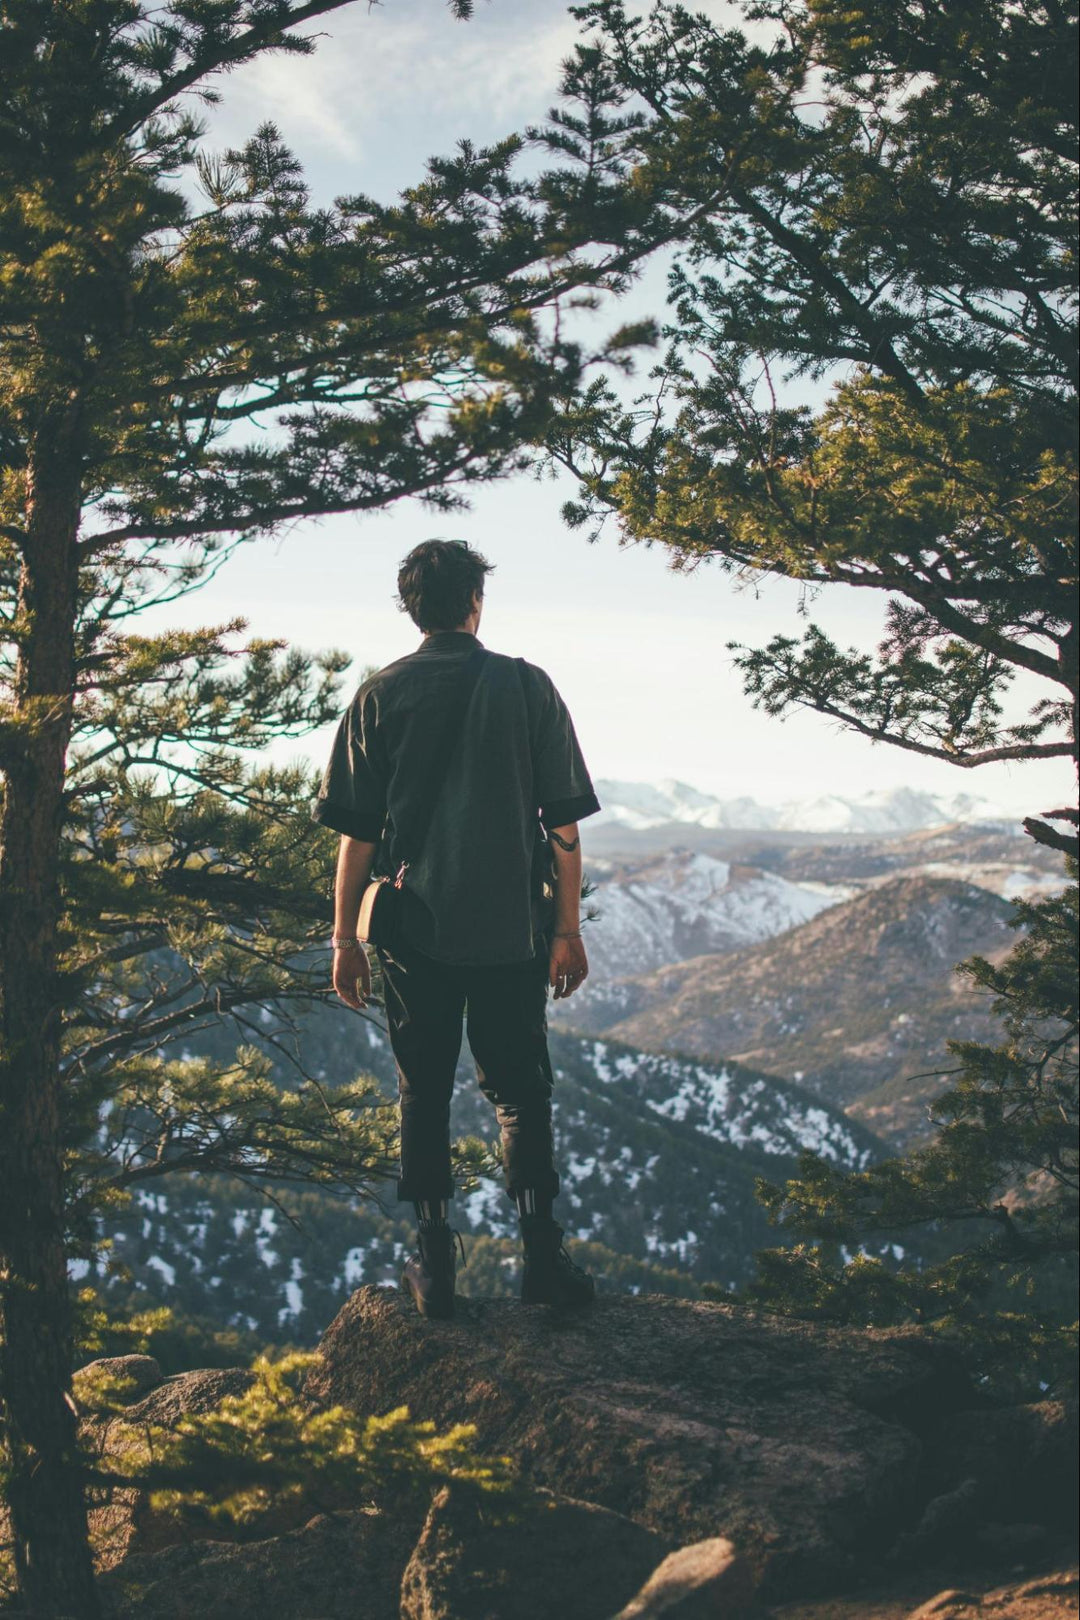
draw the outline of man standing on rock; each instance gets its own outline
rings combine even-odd
[[[420,647],[364,680],[344,715],[312,814],[341,835],[336,878],[333,984],[342,1001],[359,1010],[371,994],[370,966],[358,926],[362,899],[372,875],[401,878],[394,946],[378,945],[390,1039],[398,1070],[401,1129],[399,1200],[415,1203],[419,1247],[401,1275],[424,1316],[453,1316],[456,1252],[448,1215],[453,1191],[448,1118],[464,1018],[481,1090],[494,1106],[500,1127],[507,1193],[517,1204],[524,1247],[523,1301],[559,1305],[587,1305],[594,1296],[594,1280],[570,1259],[551,1209],[560,1182],[554,1161],[546,1002],[549,986],[558,1000],[575,992],[589,972],[580,930],[581,853],[577,822],[600,808],[566,707],[546,672],[524,660],[490,652],[478,640],[485,579],[492,565],[461,541],[430,540],[411,550],[398,571],[399,604],[424,634]]]

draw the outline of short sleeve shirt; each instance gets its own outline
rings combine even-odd
[[[410,944],[439,961],[473,965],[521,962],[532,956],[538,924],[538,897],[532,873],[542,830],[582,820],[600,809],[566,705],[546,672],[524,660],[486,651],[421,850],[409,864],[406,877],[405,935]],[[424,766],[453,713],[466,662],[479,644],[469,632],[449,631],[430,634],[416,651],[379,671],[362,684],[341,719],[313,812],[315,820],[353,838],[377,843],[375,873],[395,872],[401,852],[397,828],[410,823],[429,778]]]

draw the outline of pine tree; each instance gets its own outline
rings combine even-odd
[[[602,523],[613,512],[625,540],[664,545],[679,568],[708,561],[743,580],[774,572],[816,589],[835,581],[885,598],[886,632],[875,657],[839,647],[820,627],[734,652],[748,692],[770,717],[805,705],[869,739],[967,768],[1000,760],[1077,759],[1078,649],[1076,538],[1076,249],[1077,5],[1034,0],[918,4],[908,0],[765,0],[745,8],[751,31],[721,31],[707,19],[665,2],[641,18],[615,0],[596,0],[577,11],[598,33],[568,69],[568,82],[606,74],[611,106],[634,126],[641,173],[689,227],[671,268],[671,311],[652,390],[629,406],[601,380],[573,399],[549,442],[552,457],[577,475],[581,493],[566,509],[571,524]],[[791,1308],[877,1321],[915,1317],[963,1326],[984,1367],[1022,1366],[1025,1386],[1059,1376],[1063,1326],[1075,1316],[1077,1068],[1075,887],[1063,897],[1018,908],[1024,937],[1006,963],[964,965],[1005,1018],[999,1044],[955,1044],[950,1088],[936,1106],[942,1133],[925,1152],[848,1177],[809,1159],[798,1182],[765,1190],[766,1203],[803,1246],[767,1253],[759,1295]],[[859,1247],[914,1225],[950,1256],[926,1270],[888,1270]],[[1025,819],[1032,837],[1075,858],[1077,807],[1068,803]],[[1004,696],[1019,671],[1042,680],[1044,693],[1022,719],[1007,717]]]
[[[78,1381],[81,1409],[97,1422],[99,1454],[90,1475],[105,1495],[134,1482],[148,1492],[151,1507],[204,1534],[258,1538],[287,1514],[301,1522],[312,1514],[375,1501],[388,1513],[423,1504],[437,1486],[451,1482],[476,1494],[494,1515],[512,1517],[536,1508],[508,1456],[487,1456],[475,1450],[476,1424],[457,1423],[438,1434],[433,1420],[413,1420],[406,1405],[382,1414],[359,1414],[312,1400],[304,1384],[320,1359],[312,1352],[291,1352],[279,1358],[257,1356],[249,1385],[243,1394],[227,1395],[207,1410],[185,1413],[172,1425],[131,1422],[124,1409],[125,1381],[96,1369]]]
[[[622,287],[651,230],[649,205],[626,190],[623,158],[601,150],[606,123],[599,109],[586,162],[520,179],[515,138],[482,152],[464,143],[392,207],[359,195],[316,206],[272,122],[236,151],[210,152],[194,109],[216,98],[222,74],[268,51],[311,51],[299,28],[345,0],[180,0],[154,8],[137,0],[7,0],[0,8],[0,647],[3,657],[0,721],[0,1291],[5,1471],[21,1597],[37,1616],[96,1614],[70,1388],[72,1314],[66,1275],[69,1236],[85,1243],[94,1208],[167,1165],[360,1186],[379,1170],[387,1139],[362,1089],[276,1093],[250,1050],[226,1074],[185,1062],[177,1033],[201,1018],[242,1017],[314,988],[307,948],[324,923],[320,888],[325,856],[304,815],[309,782],[251,759],[274,738],[296,734],[328,717],[341,656],[311,659],[244,637],[241,621],[188,633],[139,634],[138,615],[198,587],[236,547],[303,517],[377,509],[407,494],[452,510],[468,484],[512,470],[547,418],[554,389],[572,385],[584,361],[579,349],[547,335],[537,312],[574,287]]]
[[[941,1127],[933,1143],[904,1161],[887,1160],[863,1172],[846,1175],[807,1155],[799,1177],[781,1187],[761,1182],[760,1192],[776,1224],[813,1242],[765,1252],[754,1296],[786,1310],[845,1321],[932,1323],[960,1337],[983,1377],[1014,1398],[1037,1398],[1049,1388],[1061,1394],[1075,1387],[1077,1336],[1076,1263],[1080,1189],[1078,1157],[1078,989],[1075,969],[1078,941],[1076,862],[1070,861],[1072,883],[1062,895],[1018,905],[1014,921],[1024,935],[1001,964],[974,957],[961,968],[973,983],[993,996],[1006,1036],[998,1046],[962,1040],[947,1043],[958,1061],[933,1111]],[[919,1267],[889,1267],[866,1246],[915,1237],[916,1246],[943,1233],[947,1253]]]
[[[601,380],[573,400],[551,440],[551,454],[580,478],[580,496],[566,507],[572,524],[597,523],[613,512],[625,539],[667,546],[677,567],[709,562],[743,579],[771,571],[806,583],[808,596],[832,581],[886,597],[887,629],[876,658],[841,648],[813,624],[802,639],[776,635],[763,650],[735,649],[748,692],[772,716],[806,705],[866,737],[968,768],[994,761],[1076,757],[1078,666],[1075,511],[1077,6],[1032,0],[937,4],[820,0],[747,6],[754,32],[720,31],[705,18],[665,3],[640,19],[615,0],[596,0],[576,13],[599,32],[569,67],[567,86],[605,74],[620,118],[637,117],[638,178],[681,216],[689,237],[675,253],[666,349],[650,393],[628,408]],[[1046,694],[1023,721],[1005,720],[1002,697],[1019,670],[1046,681]],[[1075,837],[1032,819],[1028,830],[1051,846],[1075,852]]]

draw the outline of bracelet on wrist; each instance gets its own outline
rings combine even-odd
[[[580,930],[576,931],[559,931],[554,934],[553,938],[564,939],[580,939],[582,936]]]
[[[339,937],[334,937],[331,942],[331,946],[333,950],[355,948],[359,948],[363,943],[357,938]]]

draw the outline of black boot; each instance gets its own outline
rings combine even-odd
[[[401,1275],[401,1283],[411,1291],[419,1313],[426,1318],[451,1319],[454,1315],[454,1291],[456,1272],[455,1237],[461,1246],[462,1258],[464,1264],[464,1245],[460,1233],[446,1224],[439,1223],[420,1227],[418,1235],[418,1251],[406,1260]]]
[[[595,1296],[595,1284],[592,1277],[572,1260],[562,1243],[563,1229],[551,1216],[525,1214],[520,1217],[524,1249],[524,1270],[520,1297],[524,1303],[579,1307],[591,1305]]]

